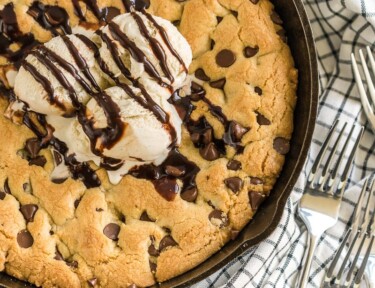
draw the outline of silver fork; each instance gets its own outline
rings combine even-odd
[[[369,92],[371,93],[369,98],[367,94],[363,84],[357,63],[353,52],[351,55],[352,64],[355,80],[357,84],[362,104],[365,113],[375,134],[375,111],[374,113],[375,105],[375,94],[374,81],[373,81],[367,64],[362,50],[359,50],[360,59],[365,76]],[[372,53],[368,45],[366,48],[368,57],[373,73],[375,73],[375,61]]]
[[[351,166],[363,132],[363,126],[358,133],[357,139],[344,166],[343,162],[345,153],[349,147],[351,137],[356,134],[355,130],[356,125],[353,125],[343,147],[340,152],[336,162],[334,160],[340,141],[343,137],[347,123],[344,124],[322,169],[321,173],[318,171],[321,163],[328,149],[329,144],[334,138],[334,134],[340,121],[336,120],[320,150],[311,170],[307,181],[304,194],[299,203],[298,212],[300,217],[307,227],[309,234],[309,248],[304,268],[298,287],[303,288],[307,286],[312,259],[318,240],[325,231],[333,226],[337,221],[342,197],[347,181]],[[344,167],[340,177],[338,177],[340,168],[342,170],[342,163]]]
[[[374,210],[371,214],[371,208],[375,191],[375,180],[372,181],[372,184],[368,185],[368,178],[362,187],[360,195],[354,211],[349,222],[350,226],[327,271],[322,287],[328,288],[332,287],[342,287],[342,288],[354,286],[355,287],[359,287],[362,280],[373,245],[375,236],[374,228]],[[343,261],[340,266],[337,266],[340,256],[344,255],[343,251],[347,243],[349,244],[348,249]],[[363,258],[358,270],[355,271],[357,263],[362,253],[363,253]],[[367,199],[367,203],[363,205],[367,188],[370,188]],[[361,218],[361,210],[364,205],[365,211]],[[354,256],[352,263],[349,261],[351,255]],[[335,275],[334,270],[339,267],[339,270]],[[347,272],[345,278],[345,269],[349,269]],[[351,241],[347,242],[351,237]]]

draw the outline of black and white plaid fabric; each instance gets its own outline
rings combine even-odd
[[[375,171],[375,139],[362,109],[360,99],[351,69],[350,54],[369,45],[375,53],[375,0],[305,0],[305,8],[309,16],[314,33],[319,61],[320,83],[321,88],[319,114],[312,144],[306,165],[287,203],[281,222],[270,237],[210,277],[193,286],[194,288],[213,287],[296,287],[296,282],[301,269],[301,260],[306,249],[307,235],[304,227],[295,216],[296,205],[303,192],[306,176],[330,127],[336,118],[358,123],[366,127],[348,184],[348,189],[345,193],[338,223],[320,239],[312,265],[309,287],[320,287],[327,268],[329,264],[345,230],[359,192],[361,185],[366,177],[370,177]]]

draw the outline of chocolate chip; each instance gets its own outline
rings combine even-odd
[[[150,6],[150,0],[138,0],[134,1],[135,3],[135,9],[138,11],[140,11],[144,9],[148,9]]]
[[[239,192],[241,190],[243,186],[243,182],[241,178],[237,177],[231,177],[226,179],[225,178],[224,182],[227,187],[235,193]]]
[[[240,141],[242,139],[243,135],[249,131],[249,129],[242,126],[237,122],[235,121],[231,121],[230,126],[230,130],[232,135],[236,141]]]
[[[250,183],[256,185],[258,185],[263,184],[263,180],[259,178],[255,177],[250,177]]]
[[[185,174],[185,170],[184,167],[177,167],[169,165],[167,165],[165,169],[165,171],[168,175],[176,177],[179,177]]]
[[[258,94],[260,97],[262,94],[262,89],[260,87],[256,86],[255,88],[254,86],[254,92]]]
[[[119,219],[121,222],[126,223],[126,216],[125,215],[121,215]]]
[[[250,0],[251,3],[256,4],[260,1],[258,0]]]
[[[258,192],[254,191],[249,191],[249,196],[250,204],[253,211],[257,210],[259,206],[265,199],[264,195]]]
[[[218,25],[223,19],[223,17],[219,16],[215,17],[217,18]]]
[[[155,189],[168,201],[172,201],[175,197],[179,191],[180,187],[177,183],[175,178],[171,179],[171,177],[163,177],[163,178],[155,180],[153,182]]]
[[[236,171],[240,169],[241,169],[242,165],[240,161],[232,159],[233,160],[231,160],[227,163],[227,167],[229,170],[233,170]]]
[[[210,199],[207,203],[208,205],[214,209],[215,209],[215,207],[211,201]]]
[[[211,39],[211,43],[210,46],[211,50],[213,50],[215,45],[215,41]]]
[[[160,255],[159,250],[155,248],[154,244],[151,244],[148,249],[148,253],[152,256],[156,257]]]
[[[88,280],[87,281],[89,286],[91,287],[95,287],[95,285],[96,285],[98,281],[97,282],[97,278],[92,278]]]
[[[154,220],[152,220],[149,216],[145,210],[141,215],[140,218],[141,221],[154,222],[156,221]]]
[[[109,239],[117,241],[118,240],[118,236],[120,231],[120,226],[118,224],[114,223],[109,223],[111,224],[106,225],[104,229],[103,230],[104,235],[108,237]]]
[[[8,178],[7,178],[4,183],[4,192],[7,194],[11,194],[11,191],[9,186],[9,182]]]
[[[230,11],[233,16],[237,17],[238,16],[238,12],[233,10]]]
[[[65,21],[66,17],[66,11],[63,9],[59,7],[55,6],[49,6],[45,12],[45,17],[48,22],[49,23],[53,26],[57,26],[61,24]]]
[[[74,269],[77,269],[78,267],[78,262],[74,260],[75,261],[67,262],[66,261],[66,265]]]
[[[165,250],[167,247],[171,247],[176,246],[178,245],[176,241],[169,235],[165,235],[167,236],[163,237],[159,244],[159,249],[161,252]]]
[[[68,178],[52,178],[51,181],[56,184],[61,184],[65,182]]]
[[[278,15],[274,10],[271,15],[270,14],[271,19],[274,23],[278,25],[282,25],[283,23],[283,22],[279,15]]]
[[[269,125],[271,124],[270,120],[269,120],[263,115],[258,112],[256,112],[257,116],[256,119],[257,117],[257,123],[260,125]]]
[[[228,226],[229,222],[227,217],[225,213],[223,211],[216,209],[209,214],[209,219],[213,225],[219,226],[219,228],[222,228]]]
[[[22,187],[23,185],[23,188],[24,192],[30,194],[32,193],[32,191],[30,183],[26,182],[27,183],[23,183]]]
[[[57,248],[56,246],[55,256],[54,259],[60,261],[64,261],[64,259],[62,255]]]
[[[275,138],[273,143],[273,147],[276,151],[282,155],[284,155],[288,153],[290,149],[290,144],[289,140],[286,139],[282,137],[278,137],[276,138]]]
[[[226,78],[224,78],[214,81],[210,82],[210,86],[213,88],[219,89],[223,89],[226,83]]]
[[[126,288],[137,288],[139,287],[135,284],[133,283]],[[156,267],[155,266],[155,268],[156,268]]]
[[[287,43],[287,40],[286,31],[283,29],[280,30],[276,32],[277,36],[278,34],[279,36],[284,43]]]
[[[25,230],[21,230],[17,235],[17,239],[18,245],[22,248],[28,248],[32,246],[34,242],[34,240],[32,236],[28,230],[24,229]]]
[[[192,187],[188,189],[187,189],[182,192],[181,191],[180,197],[184,200],[188,202],[194,202],[196,200],[198,193],[198,191],[196,187]]]
[[[74,202],[74,207],[77,209],[80,203],[81,199],[76,199]]]
[[[195,132],[191,134],[190,137],[192,142],[194,143],[198,143],[200,139],[200,134],[196,132]]]
[[[207,76],[205,72],[202,68],[200,68],[196,70],[195,73],[195,77],[203,81],[210,81],[210,77]]]
[[[45,157],[43,156],[36,156],[38,157],[29,160],[29,164],[30,166],[33,165],[37,166],[44,167],[44,166],[46,163],[47,162]]]
[[[231,237],[231,240],[235,240],[238,236],[240,232],[241,231],[235,230],[232,229],[230,233]]]
[[[227,67],[229,67],[235,62],[236,58],[235,54],[230,50],[226,49],[222,50],[216,55],[216,62],[218,66],[226,68]]]
[[[205,95],[205,91],[203,87],[197,83],[193,81],[191,85],[191,92],[190,99],[194,101],[198,101],[202,99]]]
[[[152,273],[156,273],[157,268],[157,264],[150,261],[149,260],[150,269]]]
[[[1,191],[0,192],[0,200],[4,200],[4,199],[6,195],[7,194]]]
[[[205,160],[212,161],[218,159],[220,155],[218,150],[213,142],[210,143],[204,147],[200,148],[199,150],[201,157],[205,159]]]
[[[41,149],[40,142],[38,138],[31,138],[26,141],[25,150],[29,153],[32,158],[35,158],[38,154]]]
[[[101,208],[96,208],[96,209],[97,212],[101,212],[105,210]]]
[[[244,55],[246,58],[250,58],[254,56],[258,53],[259,49],[259,47],[258,46],[252,47],[248,46],[244,48]]]
[[[38,208],[38,206],[34,204],[29,204],[25,205],[22,205],[20,208],[20,210],[24,217],[27,223],[32,222],[34,221],[34,217],[36,212],[37,212]]]
[[[202,142],[206,145],[207,145],[212,142],[213,135],[213,131],[212,128],[207,128],[202,134]]]

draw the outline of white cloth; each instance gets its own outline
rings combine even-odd
[[[315,130],[313,140],[305,167],[286,205],[282,219],[273,234],[267,239],[245,253],[214,274],[193,286],[194,288],[213,287],[296,287],[297,276],[301,273],[301,262],[306,249],[307,235],[306,230],[295,215],[296,205],[302,194],[305,185],[306,177],[328,131],[335,119],[339,118],[365,126],[365,132],[359,147],[342,204],[338,223],[323,236],[319,241],[315,256],[311,267],[309,287],[320,287],[327,268],[342,238],[360,190],[360,184],[375,172],[375,138],[363,112],[357,88],[355,84],[351,66],[350,57],[351,52],[358,54],[358,50],[368,44],[375,53],[375,0],[305,0],[305,8],[309,17],[314,34],[318,55],[321,93],[318,119]]]

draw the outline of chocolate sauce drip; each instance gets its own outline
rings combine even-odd
[[[76,14],[80,19],[82,21],[86,21],[86,18],[84,17],[83,12],[80,6],[79,2],[83,2],[85,3],[87,8],[90,9],[98,20],[102,20],[104,21],[105,19],[101,9],[99,7],[96,0],[72,0],[73,6],[74,6],[74,10]]]
[[[23,122],[40,140],[43,144],[42,148],[46,148],[49,144],[64,157],[65,164],[66,164],[70,171],[73,179],[81,179],[87,188],[91,188],[100,186],[101,184],[100,180],[93,169],[86,163],[81,163],[77,161],[73,155],[68,155],[68,148],[65,143],[52,136],[48,136],[49,140],[44,142],[48,133],[44,133],[39,129],[37,124],[30,118],[29,111],[24,114]],[[39,124],[45,128],[47,124],[44,116],[39,114],[38,116]]]
[[[158,41],[150,35],[150,34],[142,19],[137,13],[133,12],[131,12],[131,14],[137,23],[138,26],[142,36],[147,39],[150,44],[151,47],[153,52],[157,58],[162,69],[164,73],[170,81],[171,83],[175,80],[174,79],[168,67],[167,62],[166,56],[165,52]]]
[[[19,68],[22,60],[23,60],[26,53],[35,46],[39,44],[31,33],[23,34],[19,29],[16,15],[14,11],[14,4],[10,1],[0,12],[0,55],[6,57],[8,61],[13,62],[16,67]],[[20,46],[15,52],[9,47],[16,42]]]
[[[194,162],[189,161],[186,157],[179,153],[178,149],[172,149],[163,163],[158,166],[151,164],[138,167],[130,171],[131,175],[137,178],[151,180],[158,193],[168,201],[172,201],[178,193],[178,185],[176,181],[177,179],[181,180],[183,184],[181,190],[181,194],[186,191],[192,189],[196,189],[196,176],[200,169]],[[172,176],[170,172],[170,167],[174,167],[178,170],[184,173],[173,174],[176,176]]]
[[[45,29],[50,31],[54,36],[67,34],[71,34],[72,32],[69,22],[69,16],[65,10],[59,6],[55,6],[45,5],[39,1],[35,1],[30,7],[27,13],[35,19],[39,24],[41,26]]]
[[[127,12],[130,12],[135,10],[138,11],[145,10],[143,9],[148,9],[150,5],[150,0],[122,0],[123,4],[126,9]]]
[[[169,38],[164,28],[158,24],[156,20],[148,13],[144,10],[142,10],[142,13],[147,17],[149,21],[153,23],[153,24],[158,30],[160,35],[170,51],[178,60],[183,67],[186,73],[188,73],[188,69],[185,64],[181,57],[173,47],[169,40]]]
[[[124,48],[128,50],[131,56],[138,62],[143,64],[147,73],[152,77],[157,80],[159,84],[163,87],[172,88],[169,84],[165,83],[153,65],[148,59],[141,49],[138,48],[136,44],[127,37],[125,33],[123,33],[118,25],[111,21],[108,25],[110,31],[113,38],[119,42]]]

